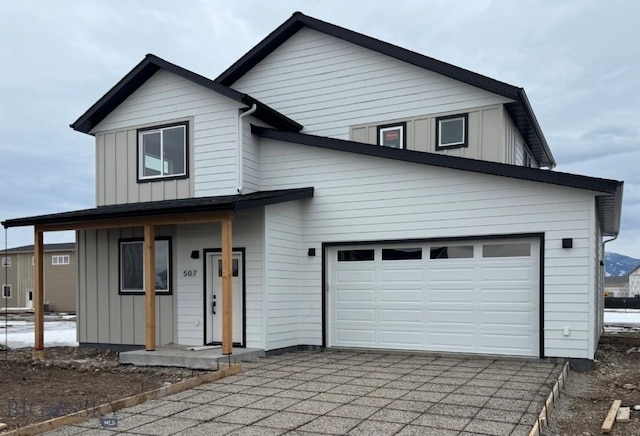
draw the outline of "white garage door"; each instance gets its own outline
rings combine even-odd
[[[539,356],[539,243],[538,239],[514,240],[505,240],[449,243],[365,245],[329,248],[328,253],[328,324],[329,346],[422,350],[534,356]]]

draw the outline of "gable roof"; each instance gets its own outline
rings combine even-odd
[[[596,205],[604,235],[609,236],[617,235],[619,231],[623,189],[623,182],[619,181],[527,167],[439,154],[371,145],[357,142],[293,132],[288,132],[252,125],[252,133],[263,138],[365,155],[473,172],[557,185],[597,192],[596,199]]]
[[[43,244],[43,249],[45,252],[66,251],[76,251],[76,246],[75,242],[71,243],[55,243]],[[24,245],[26,246],[21,246],[7,249],[6,252],[9,253],[33,253],[34,249],[34,245]],[[5,252],[5,250],[0,250],[1,254]]]
[[[169,62],[152,54],[147,54],[145,58],[137,65],[71,125],[74,130],[84,133],[88,133],[127,98],[160,69],[168,71],[178,76],[202,86],[238,102],[250,106],[256,103],[257,109],[253,116],[269,124],[283,130],[300,131],[303,126],[250,96],[239,92],[219,83]]]
[[[302,28],[306,27],[417,66],[456,80],[514,100],[505,106],[520,133],[528,145],[539,165],[543,167],[555,167],[556,163],[529,102],[524,89],[488,77],[412,51],[306,15],[296,11],[292,16],[214,80],[218,83],[230,86]]]

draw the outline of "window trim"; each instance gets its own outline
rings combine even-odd
[[[380,146],[390,148],[396,148],[384,145],[382,139],[382,135],[385,131],[390,130],[394,130],[400,128],[401,137],[400,143],[401,147],[398,149],[406,149],[407,126],[407,122],[396,122],[398,123],[393,123],[381,125],[377,125],[377,145]]]
[[[5,256],[7,257],[2,257],[1,266],[4,267],[11,267],[12,265],[12,257],[10,256]]]
[[[436,125],[435,134],[435,147],[436,151],[459,148],[468,147],[468,113],[462,113],[464,114],[459,114],[436,117],[435,121]],[[440,140],[440,125],[441,121],[453,120],[451,119],[463,119],[463,143],[455,143],[448,145],[441,145]]]
[[[52,255],[51,260],[51,262],[53,266],[57,266],[70,265],[70,255],[66,254],[68,255]],[[57,259],[58,260],[57,262],[53,261]],[[64,262],[60,262],[61,259]]]
[[[10,284],[4,284],[2,287],[2,298],[5,299],[11,299],[12,297],[12,285]],[[5,289],[8,289],[8,297],[5,293]]]
[[[121,295],[145,296],[144,285],[144,266],[143,269],[143,290],[137,290],[122,290],[122,243],[126,243],[139,242],[144,244],[144,238],[120,238],[118,241],[118,294]],[[168,241],[168,281],[167,279],[168,290],[156,290],[155,293],[160,296],[172,295],[173,291],[173,257],[172,236],[157,236],[154,241]]]
[[[137,159],[137,183],[145,183],[159,181],[185,179],[189,177],[189,155],[190,157],[189,148],[189,121],[183,121],[171,123],[151,126],[137,129],[136,157]],[[185,164],[184,173],[164,176],[165,175],[151,176],[144,176],[144,160],[142,154],[143,149],[141,140],[143,135],[150,132],[157,131],[161,132],[165,129],[172,128],[172,127],[183,126],[185,130],[184,162]]]

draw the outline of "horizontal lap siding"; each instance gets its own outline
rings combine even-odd
[[[204,249],[221,248],[221,227],[219,223],[184,225],[177,226],[177,263],[175,268],[177,275],[177,340],[180,345],[203,345],[205,340],[204,333],[204,299],[205,285],[203,277],[206,257],[201,254]],[[245,247],[245,285],[246,337],[247,341],[246,346],[252,348],[264,348],[264,343],[262,309],[263,308],[262,279],[263,266],[262,259],[262,209],[255,209],[249,212],[238,213],[234,218],[232,241],[233,247]],[[196,276],[184,276],[183,270],[197,270]],[[191,259],[191,253],[195,250],[201,252],[200,259]]]
[[[302,279],[303,257],[301,238],[301,213],[300,202],[294,201],[267,206],[265,210],[265,265],[266,287],[268,293],[266,326],[267,334],[266,349],[277,349],[302,344],[317,343],[322,329],[318,316],[319,296],[317,292],[311,294]]]
[[[349,139],[349,126],[367,123],[382,122],[432,113],[463,110],[488,105],[506,103],[510,100],[438,74],[304,27],[235,83],[234,88],[253,96],[304,125],[304,132],[344,139]]]
[[[315,187],[313,200],[303,203],[302,216],[304,229],[302,247],[320,249],[322,242],[439,238],[545,232],[545,313],[550,322],[544,326],[550,330],[545,340],[545,353],[549,356],[587,357],[589,322],[589,265],[593,251],[590,247],[592,194],[575,189],[443,168],[401,162],[262,139],[261,152],[262,189],[276,189],[309,186]],[[307,316],[307,324],[321,324],[320,289],[322,266],[320,256],[307,259],[305,280],[298,301],[303,304],[315,303],[314,315]],[[557,322],[565,318],[572,320],[572,333],[568,338],[558,334]],[[568,237],[573,238],[574,249],[561,249],[561,240]],[[318,344],[322,341],[319,337],[311,343]]]
[[[241,105],[217,93],[161,69],[139,88],[104,119],[93,131],[96,135],[96,189],[98,205],[127,203],[215,195],[229,195],[235,193],[236,175],[236,157],[237,115]],[[137,128],[189,120],[189,179],[137,183],[138,154],[137,149]]]

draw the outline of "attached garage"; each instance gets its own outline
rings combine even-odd
[[[541,236],[519,238],[366,244],[327,247],[326,256],[327,286],[327,329],[329,346],[419,350],[529,356],[541,356],[540,312],[541,302],[540,284]]]

